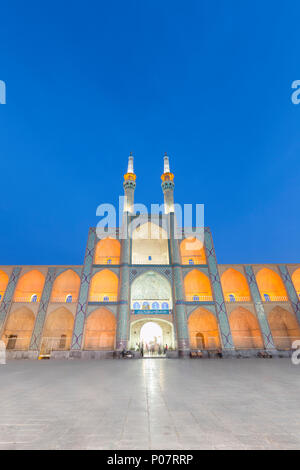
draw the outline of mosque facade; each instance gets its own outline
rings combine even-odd
[[[164,216],[154,218],[146,215],[141,223],[132,229],[136,215],[134,211],[134,195],[136,184],[132,155],[123,181],[125,199],[122,228],[100,237],[96,228],[90,227],[83,266],[0,266],[0,336],[8,358],[51,359],[74,358],[92,359],[122,356],[125,351],[130,351],[134,357],[159,356],[173,357],[194,355],[207,356],[250,356],[260,354],[290,356],[294,340],[300,340],[300,264],[218,264],[210,228],[202,227],[202,237],[192,229],[189,235],[177,226],[174,208],[174,176],[170,170],[168,157],[164,156],[164,171],[162,175],[162,188],[164,196]]]

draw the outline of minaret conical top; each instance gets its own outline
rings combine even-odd
[[[133,160],[133,156],[131,151],[128,159],[128,168],[127,173],[131,173],[134,174]]]
[[[166,152],[165,151],[164,158],[164,173],[169,173],[170,171],[169,158]]]

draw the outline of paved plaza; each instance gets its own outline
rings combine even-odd
[[[300,366],[294,366],[289,359],[238,359],[234,360],[164,359],[151,359],[135,360],[118,360],[82,361],[12,361],[0,366],[0,394],[1,400],[0,449],[238,449],[300,449],[300,409],[299,402],[300,380]]]

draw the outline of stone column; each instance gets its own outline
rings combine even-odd
[[[179,355],[184,356],[188,355],[190,351],[189,337],[186,308],[185,307],[185,296],[183,284],[183,278],[182,273],[180,253],[178,240],[175,237],[175,227],[176,221],[174,212],[169,214],[169,227],[171,254],[171,260],[173,272],[173,277],[174,307],[174,311],[177,333],[177,339]]]
[[[204,232],[205,246],[206,256],[213,293],[217,315],[223,351],[230,354],[234,353],[234,345],[231,333],[231,331],[226,308],[222,289],[218,270],[216,257],[211,234],[209,227],[205,227]]]
[[[245,266],[245,271],[254,304],[257,316],[259,322],[264,344],[265,349],[270,351],[276,349],[274,343],[272,335],[267,319],[264,309],[263,303],[261,299],[260,293],[257,285],[255,276],[252,267],[248,265],[249,266]]]
[[[1,334],[0,339],[1,339],[3,332],[3,330],[7,316],[11,306],[12,299],[14,294],[15,288],[17,284],[21,270],[21,268],[19,267],[15,267],[12,272],[8,283],[6,289],[4,296],[0,305],[0,330]]]
[[[300,301],[299,299],[293,283],[287,268],[285,265],[279,265],[278,267],[286,289],[291,303],[297,319],[300,326]]]
[[[36,319],[34,328],[31,339],[29,350],[34,351],[38,354],[41,348],[42,334],[46,316],[48,306],[53,284],[55,277],[55,272],[57,268],[53,267],[48,268],[46,279],[41,298]]]
[[[90,228],[85,256],[83,269],[82,270],[80,288],[77,307],[76,315],[74,325],[72,340],[71,346],[70,357],[76,357],[80,354],[77,353],[82,349],[84,330],[85,321],[88,302],[89,286],[91,278],[93,263],[95,246],[96,238],[96,229],[94,228]]]
[[[129,235],[128,225],[131,220],[129,213],[125,211],[123,218],[123,226],[122,228],[123,232],[122,236],[124,237],[122,241],[120,276],[119,301],[118,307],[116,339],[116,350],[128,349],[129,329],[130,303],[130,274],[129,272],[131,239]]]

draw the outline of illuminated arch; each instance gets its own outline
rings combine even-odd
[[[43,333],[41,352],[44,354],[50,353],[53,350],[59,350],[70,349],[74,320],[72,313],[64,307],[61,307],[56,310],[50,313],[47,317]]]
[[[138,303],[141,305],[143,309],[147,309],[147,303],[148,305],[157,304],[163,309],[172,309],[172,291],[170,283],[163,275],[153,271],[147,271],[136,278],[131,285],[131,309]]]
[[[111,237],[107,237],[99,241],[96,246],[94,262],[96,264],[114,264],[112,265],[120,264],[120,253],[121,247],[119,241]]]
[[[93,350],[113,350],[115,346],[116,326],[116,321],[115,317],[108,309],[104,308],[99,308],[90,314],[87,319],[85,329],[84,345],[84,349]]]
[[[218,327],[216,319],[214,315],[209,311],[205,309],[200,307],[198,308],[189,316],[188,323],[190,342],[191,349],[215,349],[220,347],[220,341]]]
[[[15,311],[10,314],[6,322],[2,339],[5,342],[7,349],[23,350],[27,350],[29,347],[31,337],[35,322],[35,317],[33,312],[29,308],[23,307]]]
[[[168,241],[167,231],[152,222],[146,222],[132,232],[132,264],[169,264]]]
[[[264,348],[263,341],[258,321],[254,314],[248,310],[242,307],[239,307],[230,313],[229,319],[230,327],[234,344],[237,349],[254,349],[252,348],[260,349]]]
[[[202,242],[195,237],[188,237],[182,241],[180,245],[181,263],[185,265],[186,264],[206,264],[206,259],[204,247]]]
[[[198,270],[194,269],[187,274],[184,279],[184,284],[186,299],[188,301],[198,300],[203,301],[212,301],[212,294],[211,287],[209,279],[205,274]]]
[[[261,296],[262,300],[267,301],[283,301],[287,300],[287,296],[285,288],[282,280],[278,274],[271,269],[267,268],[263,268],[257,273],[256,278],[258,286]]]
[[[275,345],[277,349],[282,350],[291,349],[292,341],[300,339],[300,329],[296,317],[288,311],[283,308],[277,305],[274,309],[272,309],[268,316],[268,320],[269,324],[272,334]]]
[[[67,297],[70,295],[73,302],[77,302],[80,285],[80,278],[76,272],[70,269],[68,269],[59,275],[55,280],[52,290],[50,302],[66,302],[68,301]]]
[[[4,271],[0,270],[0,301],[2,300],[9,280],[9,278],[8,276]]]
[[[37,297],[36,301],[39,302],[41,297],[45,281],[44,275],[38,270],[31,270],[22,276],[18,281],[14,296],[14,302],[30,302],[35,294]]]
[[[242,273],[235,269],[229,268],[222,274],[221,279],[221,283],[224,295],[226,301],[250,301],[250,293],[246,278]]]
[[[300,268],[297,268],[292,275],[292,281],[293,283],[298,296],[299,301],[300,299]]]
[[[105,269],[96,273],[93,277],[91,281],[90,291],[89,296],[89,301],[117,301],[118,293],[118,279],[117,275],[108,269]]]

